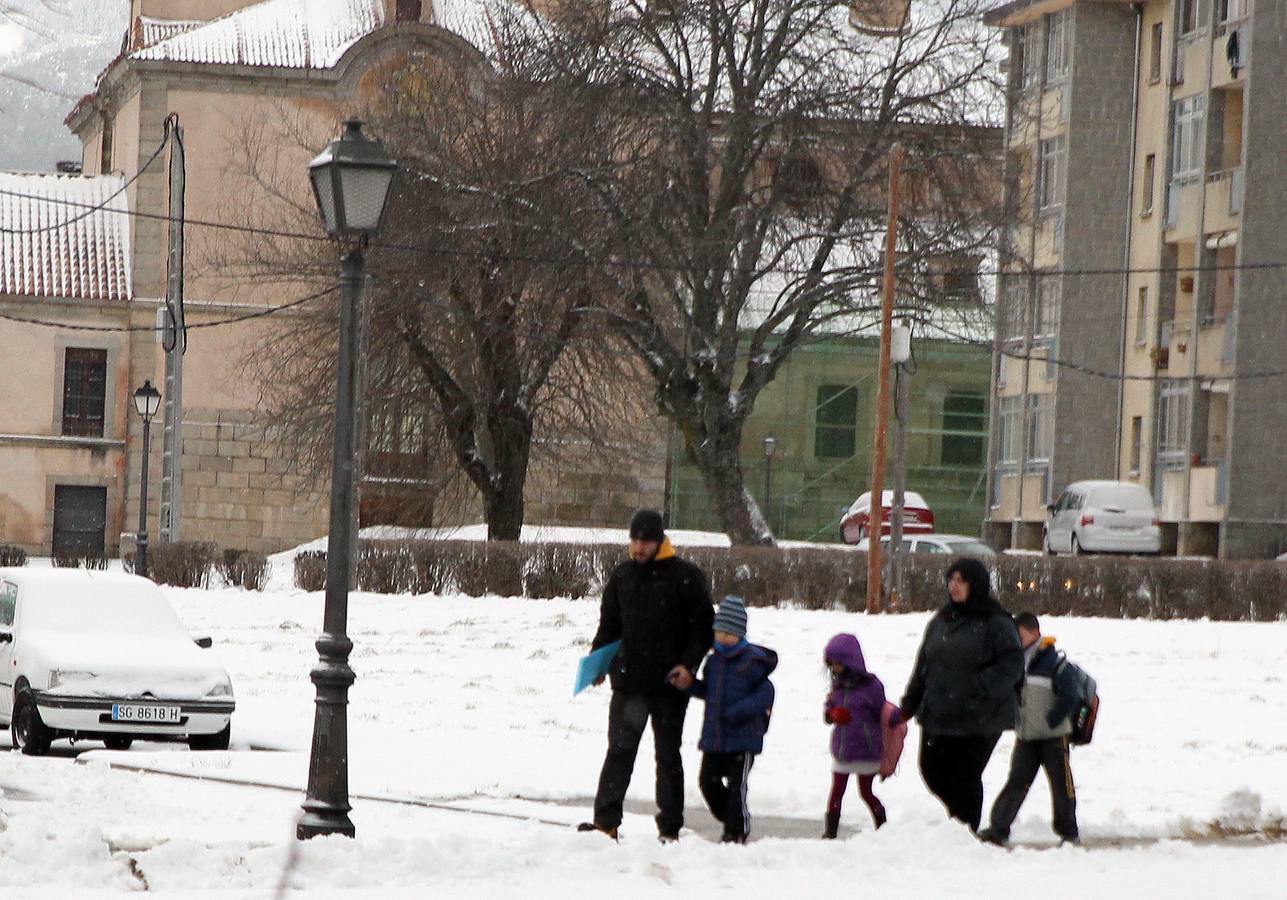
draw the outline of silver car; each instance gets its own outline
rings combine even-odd
[[[1071,484],[1048,509],[1043,536],[1043,549],[1046,554],[1064,553],[1079,555],[1086,552],[1109,552],[1139,554],[1155,554],[1161,551],[1161,532],[1152,495],[1147,488],[1135,483],[1112,481],[1082,481]]]

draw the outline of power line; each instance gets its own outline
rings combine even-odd
[[[138,326],[115,326],[83,325],[50,320],[23,317],[0,312],[0,319],[21,324],[72,331],[125,333],[136,332],[155,332],[161,330],[156,325]],[[188,329],[217,327],[269,316],[297,307],[332,293],[339,289],[340,285],[336,284],[301,298],[279,305],[221,319],[187,325]]]
[[[1118,267],[1095,267],[1071,269],[1042,269],[1032,273],[1038,278],[1058,276],[1115,276],[1135,274],[1166,274],[1232,271],[1287,270],[1287,261],[1269,261],[1160,266]],[[511,261],[540,264],[634,270],[648,272],[690,272],[691,266],[622,259],[583,260],[547,255],[508,253],[504,257]],[[257,236],[330,243],[330,238],[325,235],[202,219],[184,218],[186,225]],[[84,209],[88,215],[98,211],[163,222],[174,222],[175,218],[167,214],[128,209],[107,209],[103,203],[93,204],[62,198],[46,197],[0,188],[0,195]],[[370,248],[447,257],[493,258],[495,254],[488,251],[438,247],[371,241]],[[931,274],[936,277],[959,275],[982,277],[1005,276],[1028,277],[1029,272],[987,268],[975,269],[936,269]],[[816,274],[807,268],[779,267],[763,270],[761,275],[783,275],[808,276]],[[860,271],[878,278],[880,269],[873,267],[840,267],[820,275]],[[6,233],[37,233],[26,229],[7,229]]]

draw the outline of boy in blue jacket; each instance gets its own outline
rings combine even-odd
[[[703,753],[698,785],[714,817],[723,824],[722,842],[746,843],[750,828],[750,814],[747,805],[747,779],[756,754],[761,753],[774,699],[774,688],[768,677],[779,661],[776,652],[746,641],[747,613],[741,597],[729,596],[722,601],[714,620],[714,645],[704,664],[703,678],[695,680],[676,678],[676,686],[705,701],[705,714],[699,747]]]

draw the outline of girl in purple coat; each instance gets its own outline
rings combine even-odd
[[[842,633],[832,637],[824,650],[824,660],[832,674],[830,691],[826,700],[824,718],[831,726],[832,785],[826,811],[824,838],[833,839],[837,836],[843,798],[850,774],[857,776],[860,794],[870,811],[877,829],[886,822],[886,811],[872,790],[875,777],[880,771],[883,751],[882,712],[886,699],[883,684],[875,675],[867,671],[858,639],[853,634]]]

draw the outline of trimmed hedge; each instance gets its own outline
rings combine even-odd
[[[22,567],[26,565],[27,561],[27,553],[23,548],[13,545],[0,545],[0,567]]]
[[[267,584],[269,571],[267,556],[261,553],[239,549],[224,549],[217,568],[226,585],[232,587],[240,587],[254,591],[263,591]]]
[[[155,583],[188,588],[204,588],[208,586],[210,571],[221,557],[217,545],[212,542],[190,541],[160,542],[148,545],[148,575]]]
[[[81,568],[101,571],[107,569],[109,561],[107,557],[99,554],[87,554],[75,551],[63,551],[53,555],[52,562],[55,568]]]
[[[1030,610],[1038,614],[1165,619],[1194,618],[1265,621],[1287,618],[1287,565],[1271,562],[1094,557],[1062,558],[1003,554],[993,571],[999,599],[1012,611]],[[390,593],[460,593],[470,596],[489,594],[537,598],[598,596],[611,568],[626,558],[621,545],[449,541],[429,542],[365,541],[360,544],[357,579],[358,589]],[[692,547],[681,550],[683,556],[700,566],[710,579],[714,598],[737,593],[751,605],[859,611],[865,608],[867,554],[838,548]],[[933,610],[945,602],[944,576],[952,559],[944,556],[918,555],[907,559],[904,594],[897,612]],[[325,551],[308,551],[295,557],[295,583],[304,590],[322,590],[325,582]]]

